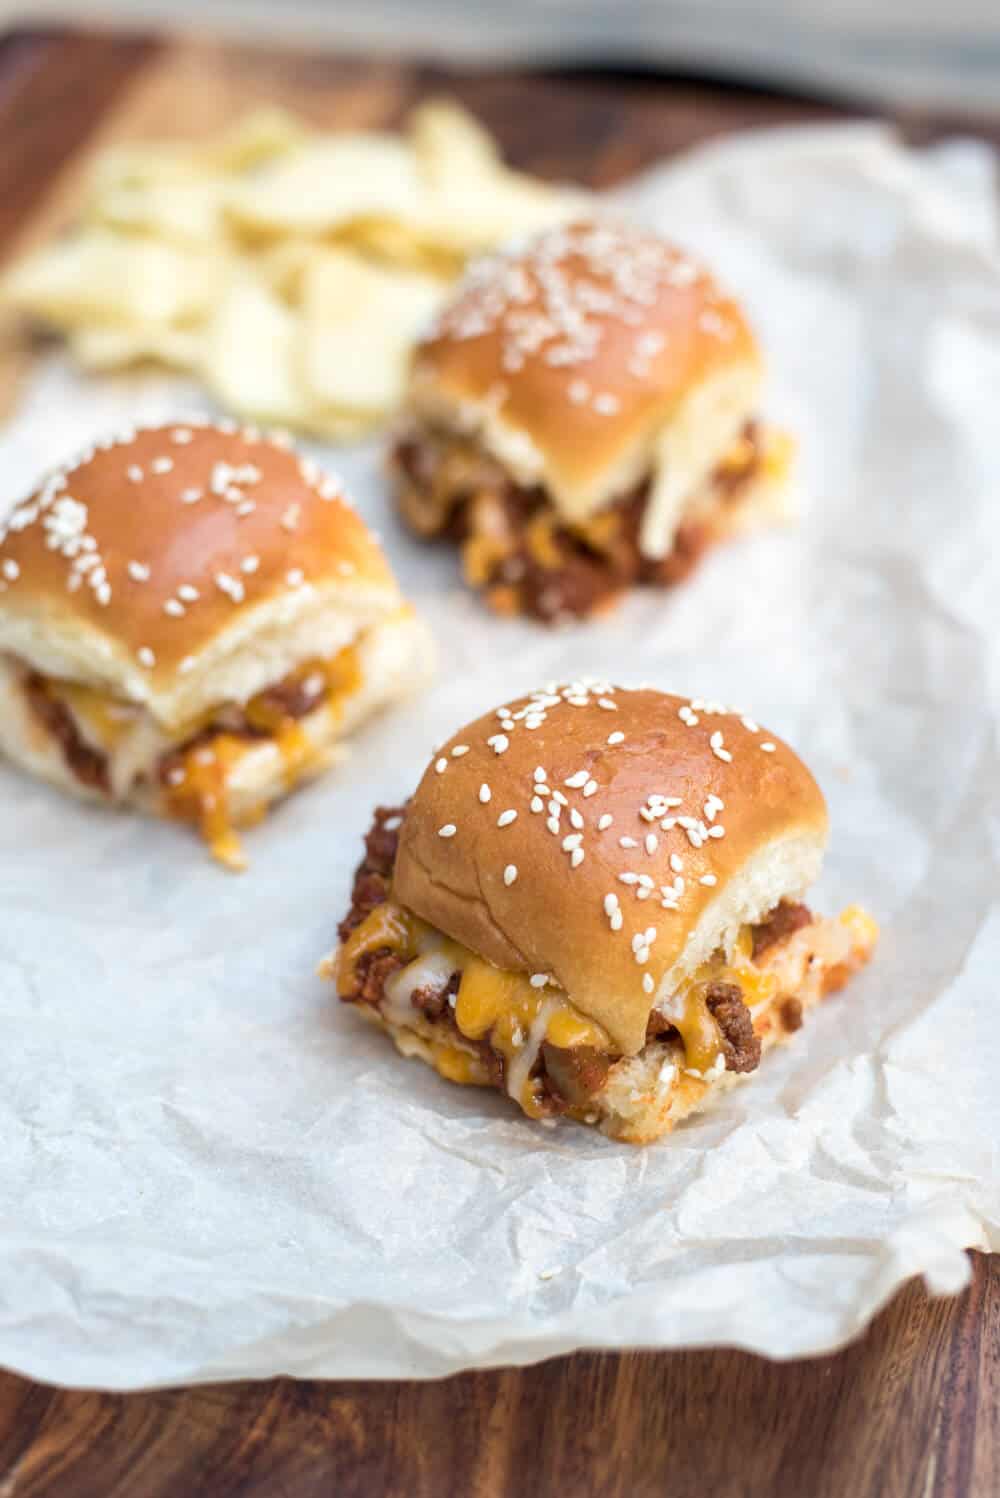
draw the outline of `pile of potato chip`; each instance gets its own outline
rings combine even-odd
[[[106,370],[149,359],[197,375],[220,404],[235,414],[332,438],[354,438],[386,418],[400,400],[410,348],[469,258],[509,238],[570,218],[586,203],[582,193],[549,185],[504,167],[493,141],[470,116],[449,101],[427,102],[410,117],[406,133],[316,133],[285,112],[269,110],[250,115],[226,135],[197,143],[137,144],[110,149],[97,159],[81,221],[66,237],[21,261],[0,283],[0,300],[67,336],[74,355],[87,370]]]

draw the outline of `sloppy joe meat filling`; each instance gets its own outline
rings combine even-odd
[[[291,787],[316,756],[299,722],[324,704],[331,707],[350,696],[362,685],[358,650],[351,644],[332,657],[311,659],[243,704],[223,704],[180,735],[177,744],[162,753],[152,773],[170,816],[197,823],[223,862],[239,859],[226,804],[226,782],[233,765],[254,741],[273,740],[282,754],[286,784]],[[26,670],[21,685],[32,713],[61,747],[66,764],[83,784],[111,796],[110,758],[119,731],[144,710],[98,693]],[[77,715],[84,710],[91,734],[87,735]],[[101,738],[106,747],[97,747],[92,739]]]
[[[425,537],[445,536],[460,543],[467,581],[483,590],[493,609],[504,614],[523,613],[547,622],[590,615],[633,584],[671,585],[685,578],[715,538],[714,525],[719,509],[735,505],[762,471],[788,464],[787,439],[752,422],[711,478],[708,503],[682,521],[669,554],[658,561],[642,555],[638,540],[650,486],[649,479],[583,524],[571,525],[561,520],[543,489],[519,487],[473,440],[425,428],[398,441],[393,460],[400,478],[400,507],[411,528]]]

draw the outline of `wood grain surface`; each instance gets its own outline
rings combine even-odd
[[[0,1495],[4,1498],[462,1498],[747,1498],[992,1498],[1000,1491],[1000,1259],[976,1258],[973,1288],[956,1300],[931,1300],[912,1284],[879,1316],[863,1340],[835,1356],[779,1366],[737,1351],[576,1355],[528,1369],[475,1372],[432,1383],[301,1382],[278,1380],[124,1396],[60,1392],[0,1375]]]
[[[972,1287],[955,1301],[932,1301],[920,1285],[907,1286],[858,1343],[835,1356],[780,1366],[731,1350],[661,1354],[581,1354],[529,1369],[476,1372],[433,1383],[309,1383],[280,1380],[123,1396],[60,1391],[0,1373],[0,1498],[449,1498],[868,1498],[995,1498],[1000,1489],[1000,1260],[975,1257]],[[93,153],[109,142],[213,130],[255,103],[282,102],[324,125],[393,125],[418,98],[441,91],[458,95],[493,130],[515,165],[603,187],[684,146],[740,127],[841,119],[844,111],[816,101],[676,79],[518,72],[469,74],[278,51],[250,51],[197,40],[156,40],[53,32],[15,35],[0,43],[0,259],[7,259],[59,229],[73,215]],[[1000,117],[989,122],[910,114],[895,121],[913,141],[972,129],[1000,145]],[[13,394],[32,351],[17,326],[0,330],[0,405]]]

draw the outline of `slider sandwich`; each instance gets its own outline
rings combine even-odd
[[[0,523],[0,749],[29,771],[77,795],[194,823],[222,863],[243,865],[236,828],[258,821],[271,803],[328,766],[360,721],[422,682],[430,652],[424,629],[406,605],[376,541],[330,477],[257,429],[189,422],[130,432],[99,444],[53,475]]]
[[[693,257],[648,232],[597,221],[548,230],[523,249],[478,262],[415,352],[404,413],[390,460],[402,515],[414,533],[458,542],[466,579],[496,611],[555,622],[591,615],[637,583],[665,587],[682,580],[715,542],[792,512],[792,441],[761,419],[762,357],[741,307]]]
[[[815,914],[802,900],[820,870],[828,832],[825,801],[811,774],[790,748],[750,718],[711,702],[605,683],[549,687],[471,723],[441,748],[406,806],[377,809],[339,934],[341,946],[324,967],[342,999],[388,1032],[403,1055],[420,1057],[450,1081],[499,1088],[532,1119],[571,1117],[633,1144],[653,1141],[737,1079],[755,1071],[766,1049],[793,1036],[810,1010],[870,959],[878,932],[871,918],[855,906],[830,919]]]

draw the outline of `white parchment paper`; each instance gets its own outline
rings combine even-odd
[[[966,1246],[1000,1248],[1000,1031],[995,1022],[1000,951],[997,709],[1000,702],[1000,276],[990,157],[972,144],[915,157],[878,129],[861,127],[738,138],[655,173],[625,194],[634,209],[706,253],[748,300],[772,361],[772,409],[802,433],[807,506],[798,532],[766,534],[719,552],[676,594],[635,596],[613,619],[556,636],[490,618],[457,586],[454,556],[410,542],[393,518],[374,447],[332,456],[439,635],[443,668],[434,690],[365,731],[347,768],[294,799],[249,837],[253,869],[241,879],[221,873],[182,830],[77,805],[5,768],[0,773],[0,1362],[48,1381],[119,1388],[241,1375],[431,1376],[481,1364],[528,1361],[575,1348],[733,1344],[783,1357],[831,1349],[855,1334],[909,1275],[952,1293],[967,1280]],[[717,1108],[648,1150],[613,1144],[585,1128],[533,1126],[497,1096],[448,1086],[339,1007],[312,970],[331,943],[372,807],[409,792],[433,744],[464,720],[547,677],[590,670],[740,702],[802,750],[831,801],[834,840],[816,905],[863,901],[884,931],[876,964]],[[17,497],[40,468],[125,415],[168,416],[192,399],[159,379],[81,384],[60,358],[43,367],[0,445],[4,489]]]

